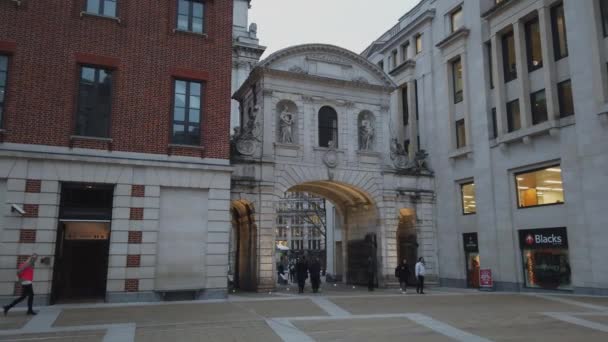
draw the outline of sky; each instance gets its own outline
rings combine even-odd
[[[251,9],[249,13],[249,22],[255,22],[258,26],[258,36],[261,45],[268,47],[262,58],[266,57],[273,52],[289,46],[310,43],[326,43],[340,46],[358,53],[362,52],[366,47],[397,23],[398,19],[417,4],[420,0],[280,0],[253,0]]]

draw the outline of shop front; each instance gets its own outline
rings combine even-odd
[[[472,288],[479,288],[480,281],[479,275],[480,263],[478,241],[477,233],[463,233],[463,242],[465,255],[466,269],[467,283],[467,287]]]
[[[522,256],[525,283],[525,287],[554,290],[571,290],[571,274],[567,234],[567,228],[549,228],[547,229],[519,230],[519,237]]]

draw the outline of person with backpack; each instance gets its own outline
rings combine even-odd
[[[409,265],[406,259],[403,259],[402,263],[395,268],[395,276],[398,280],[399,278],[401,292],[405,294],[407,291],[408,280],[410,276],[410,272]]]

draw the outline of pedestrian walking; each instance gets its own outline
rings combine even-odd
[[[402,293],[406,293],[407,291],[408,280],[410,276],[410,271],[409,266],[406,259],[403,259],[402,263],[396,267],[395,272],[395,277],[399,279],[400,285],[400,286]]]
[[[296,271],[295,262],[293,261],[291,261],[289,265],[289,276],[291,284],[296,282]]]
[[[313,289],[313,293],[317,293],[319,288],[321,279],[320,280],[321,266],[319,260],[316,256],[312,262],[309,269],[310,276],[312,289]]]
[[[298,284],[299,289],[299,293],[303,293],[304,291],[305,283],[308,276],[308,264],[307,266],[306,260],[304,256],[302,256],[296,265],[296,276]]]
[[[27,297],[28,301],[27,302],[28,308],[27,315],[35,315],[38,313],[33,310],[33,300],[34,296],[33,287],[34,268],[37,258],[37,254],[32,254],[26,261],[20,264],[17,272],[17,276],[21,283],[22,291],[22,295],[18,298],[8,305],[3,307],[4,315],[7,315],[8,311],[13,307],[22,301]]]
[[[367,264],[368,263],[367,267],[368,285],[368,291],[374,291],[375,283],[375,273],[376,267],[374,260],[371,255],[368,258]]]
[[[284,273],[285,269],[283,264],[284,263],[280,262],[277,268],[278,276],[278,283],[283,285],[285,277]]]
[[[424,260],[421,256],[415,266],[415,273],[417,280],[417,285],[416,292],[420,294],[424,294],[424,279],[426,271],[425,269]]]

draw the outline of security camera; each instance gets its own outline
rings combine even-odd
[[[21,215],[25,215],[26,213],[26,211],[20,205],[16,204],[12,204],[11,207],[11,212],[16,212]]]

